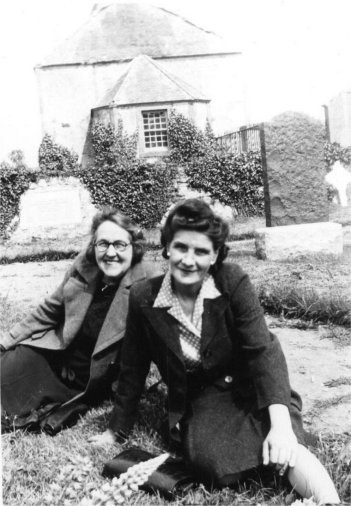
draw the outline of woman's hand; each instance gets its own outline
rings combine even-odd
[[[280,472],[282,476],[288,467],[294,467],[296,462],[298,443],[295,435],[292,429],[284,430],[273,428],[272,427],[263,443],[263,464],[266,465],[270,464],[275,465]]]
[[[89,442],[97,446],[110,445],[115,443],[115,438],[113,432],[109,429],[107,429],[101,434],[96,435],[92,436],[88,439]]]
[[[268,406],[271,422],[271,428],[263,444],[263,464],[266,465],[270,464],[275,465],[280,472],[282,476],[288,467],[294,467],[296,460],[298,448],[298,444],[297,439],[292,429],[290,417],[287,407],[279,404]]]

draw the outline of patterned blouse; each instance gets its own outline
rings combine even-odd
[[[192,321],[186,316],[181,306],[178,298],[172,287],[172,283],[170,271],[167,271],[158,294],[154,303],[153,307],[164,308],[169,308],[168,313],[172,315],[178,322],[179,336],[184,358],[185,364],[188,370],[197,368],[201,363],[200,349],[202,326],[202,316],[204,308],[204,300],[217,298],[221,294],[215,285],[213,277],[209,274],[205,276],[199,293],[196,299],[194,309]]]

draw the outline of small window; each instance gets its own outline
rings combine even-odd
[[[167,111],[165,110],[157,111],[146,111],[142,112],[143,120],[143,124],[145,144],[145,149],[152,150],[164,149],[168,147],[167,122]]]

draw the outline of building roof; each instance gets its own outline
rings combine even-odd
[[[95,107],[117,106],[137,104],[156,103],[183,101],[200,101],[207,102],[211,101],[204,94],[173,74],[163,69],[161,65],[157,63],[146,55],[140,55],[133,59],[126,72],[117,82],[113,88],[109,90],[101,102]]]
[[[131,60],[140,54],[146,54],[153,58],[230,53],[237,53],[219,35],[205,30],[193,24],[181,17],[164,9],[146,4],[134,3],[112,3],[102,7],[95,7],[87,21],[70,37],[66,40],[41,62],[40,66],[93,63],[102,62]]]

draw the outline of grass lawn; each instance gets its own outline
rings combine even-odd
[[[146,395],[142,400],[139,418],[132,437],[123,447],[117,444],[113,447],[97,448],[88,443],[88,436],[104,430],[112,408],[111,402],[105,402],[102,407],[90,410],[74,427],[64,430],[53,438],[45,434],[34,434],[15,432],[2,435],[3,503],[8,506],[76,505],[94,489],[100,489],[108,480],[100,476],[104,463],[125,448],[132,446],[139,446],[157,454],[166,451],[158,434],[149,427],[158,427],[163,411],[163,391],[157,391]],[[306,326],[321,322],[332,325],[333,336],[348,335],[346,339],[350,344],[351,262],[351,250],[347,250],[341,259],[329,258],[305,258],[290,262],[271,262],[258,260],[249,252],[235,247],[228,260],[237,262],[248,272],[260,295],[261,300],[266,309],[282,316],[298,317]],[[157,496],[141,492],[135,493],[125,504],[155,505],[162,504],[179,505],[183,504],[224,505],[255,504],[279,505],[291,503],[295,498],[282,483],[266,484],[252,482],[240,485],[238,490],[209,491],[200,485],[183,497],[169,502]],[[351,501],[351,450],[345,453],[345,443],[350,440],[350,433],[336,436],[330,434],[323,437],[314,451],[329,470],[344,501]],[[27,307],[11,303],[1,299],[3,316],[0,326],[0,333],[5,331],[26,313]],[[147,257],[160,263],[160,251],[151,251]],[[148,380],[149,385],[155,381],[154,370]]]

